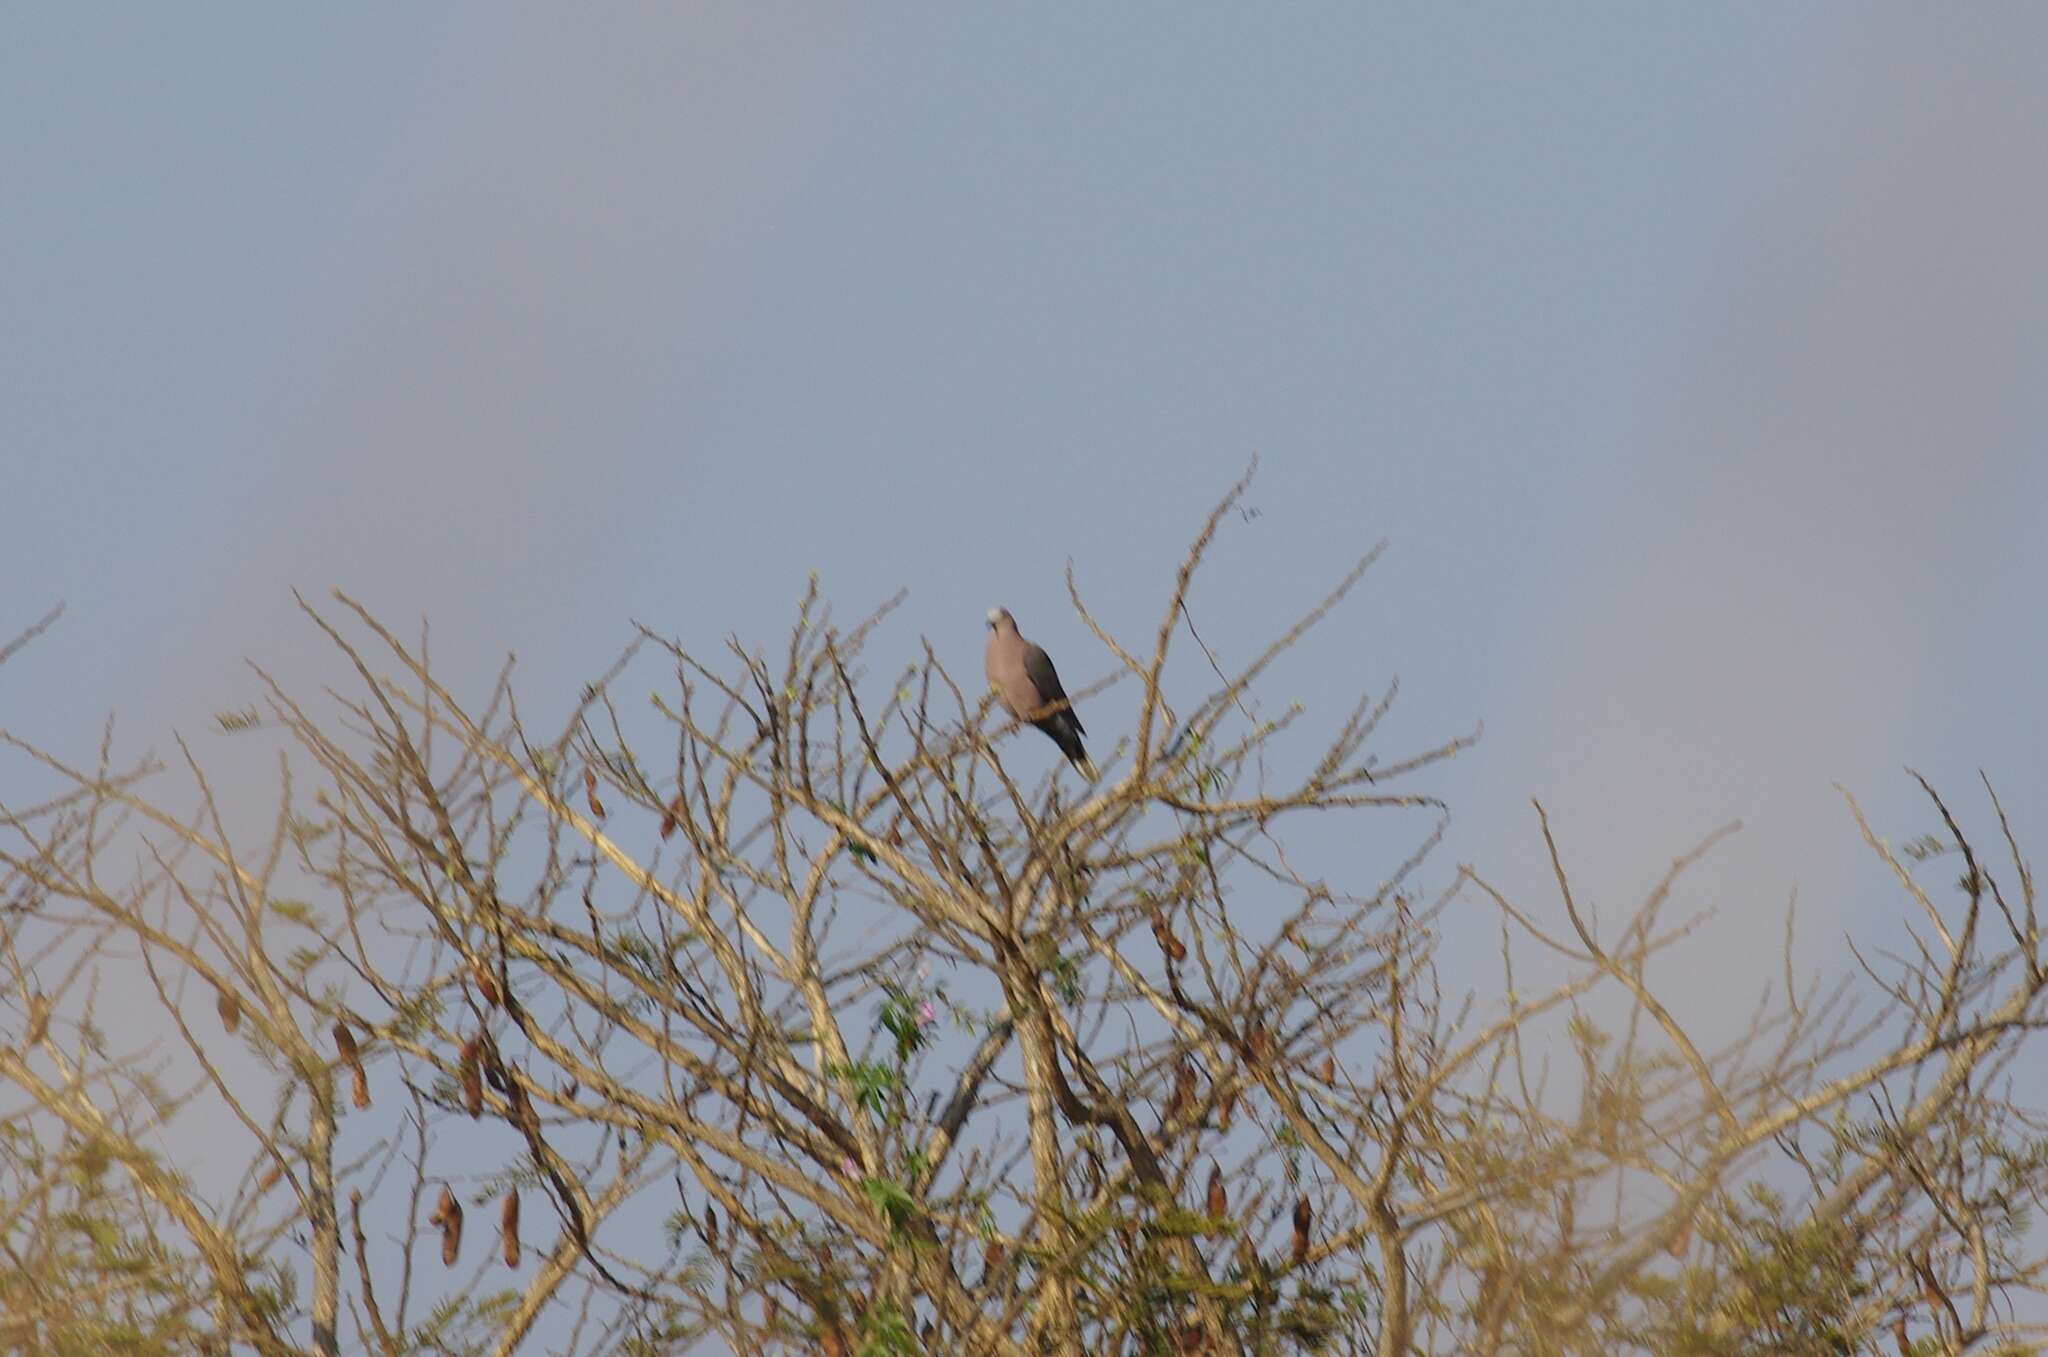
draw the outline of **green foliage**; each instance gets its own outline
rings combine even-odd
[[[854,1061],[830,1064],[826,1073],[851,1085],[857,1103],[876,1115],[885,1115],[892,1107],[895,1094],[901,1083],[900,1071],[895,1065],[874,1061]]]
[[[918,1212],[917,1201],[903,1184],[892,1178],[870,1176],[862,1179],[861,1186],[876,1214],[884,1220],[893,1236],[899,1236]]]
[[[204,1275],[194,1259],[175,1252],[158,1234],[147,1204],[113,1168],[110,1146],[102,1139],[47,1148],[26,1121],[0,1121],[0,1293],[0,1352],[81,1357],[121,1354],[137,1357],[169,1357],[196,1349],[211,1326]]]
[[[869,1305],[860,1319],[858,1357],[905,1357],[920,1351],[908,1319],[894,1301],[884,1297]]]

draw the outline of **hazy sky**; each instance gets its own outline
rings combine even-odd
[[[1526,798],[1544,796],[1597,897],[1616,906],[1691,838],[1734,815],[1753,825],[1713,881],[1728,919],[1677,981],[1708,1001],[1795,883],[1829,929],[1858,923],[1870,879],[1829,784],[1849,783],[1901,834],[1919,829],[1898,767],[1916,763],[1964,796],[1980,764],[2002,783],[2022,832],[2048,843],[2048,760],[2033,708],[2048,662],[2033,586],[2048,575],[2048,174],[2040,148],[2048,9],[1797,5],[789,7],[579,6],[15,7],[0,26],[0,634],[67,600],[64,623],[0,673],[0,725],[84,757],[116,707],[131,750],[184,730],[212,750],[211,713],[253,698],[245,657],[309,683],[336,673],[288,592],[343,586],[398,623],[431,618],[439,660],[474,681],[517,649],[531,709],[559,712],[640,620],[697,644],[778,636],[811,569],[849,614],[908,585],[896,646],[926,634],[974,680],[987,605],[1006,602],[1075,682],[1108,668],[1064,605],[1067,559],[1110,624],[1150,628],[1198,516],[1258,451],[1257,517],[1229,523],[1195,606],[1211,643],[1241,659],[1380,537],[1392,551],[1359,598],[1281,680],[1330,718],[1353,689],[1404,679],[1388,753],[1487,722],[1482,749],[1436,781],[1461,807],[1453,853],[1533,891],[1541,883]],[[1107,745],[1123,720],[1113,697],[1085,715]]]

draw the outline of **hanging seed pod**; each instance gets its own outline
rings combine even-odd
[[[1238,1096],[1237,1090],[1232,1089],[1223,1096],[1217,1111],[1217,1128],[1222,1131],[1227,1131],[1231,1125]]]
[[[1162,953],[1175,963],[1185,961],[1188,949],[1174,934],[1163,913],[1156,909],[1150,913],[1150,927],[1156,943]]]
[[[1317,1070],[1317,1078],[1326,1085],[1334,1086],[1337,1078],[1337,1064],[1333,1053],[1325,1055]]]
[[[458,1077],[464,1109],[473,1120],[479,1117],[483,1106],[482,1083],[480,1064],[480,1039],[473,1035],[462,1046],[458,1067]]]
[[[513,1189],[508,1191],[501,1208],[500,1225],[502,1256],[506,1266],[517,1268],[520,1255],[519,1228],[520,1201],[517,1190]]]
[[[25,1035],[25,1046],[34,1046],[43,1040],[47,1032],[51,1011],[51,1002],[39,989],[30,996]]]
[[[985,1246],[984,1261],[984,1279],[992,1275],[1001,1269],[1006,1259],[1006,1247],[1000,1239],[990,1238]]]
[[[218,1015],[224,1030],[231,1035],[235,1034],[241,1022],[241,1003],[235,992],[230,989],[222,989],[218,992],[216,1006]]]
[[[684,812],[684,795],[679,791],[666,807],[660,823],[659,835],[662,840],[667,840],[678,826]]]
[[[258,1181],[258,1195],[266,1194],[280,1183],[284,1173],[284,1166],[281,1160],[273,1160]]]
[[[472,976],[478,992],[486,1007],[495,1007],[501,1002],[501,996],[499,987],[488,969],[481,960],[472,960],[471,965]]]
[[[443,1222],[441,1255],[445,1266],[453,1266],[459,1257],[463,1223],[461,1210],[458,1206],[452,1215]]]
[[[1197,1091],[1197,1078],[1192,1065],[1184,1058],[1177,1065],[1172,1093],[1166,1112],[1167,1119],[1179,1119],[1191,1109]]]
[[[1213,1164],[1206,1191],[1205,1210],[1207,1215],[1217,1222],[1210,1227],[1210,1234],[1221,1234],[1226,1227],[1220,1221],[1226,1216],[1228,1207],[1226,1190],[1220,1168]]]
[[[597,795],[597,776],[593,770],[586,769],[584,777],[587,805],[592,817],[600,820],[605,818],[606,812]]]
[[[359,1050],[355,1037],[345,1021],[337,1019],[332,1028],[333,1037],[341,1062],[351,1071],[351,1098],[354,1106],[359,1110],[368,1108],[371,1104],[366,1072],[361,1062]]]
[[[463,1223],[463,1211],[450,1189],[444,1185],[434,1215],[430,1217],[430,1223],[439,1225],[442,1236],[441,1254],[444,1265],[452,1267],[459,1256]]]
[[[1246,1045],[1249,1060],[1255,1065],[1263,1065],[1270,1059],[1272,1052],[1272,1042],[1262,1022],[1254,1020],[1247,1034]]]
[[[1312,1208],[1306,1196],[1299,1198],[1292,1217],[1294,1229],[1292,1251],[1292,1264],[1298,1268],[1306,1262],[1310,1244],[1310,1232],[1312,1221]]]
[[[512,1124],[528,1134],[541,1131],[541,1116],[532,1107],[532,1099],[526,1095],[526,1085],[515,1080],[512,1084]]]
[[[515,1127],[524,1132],[537,1127],[537,1119],[523,1084],[515,1079],[510,1081],[508,1094],[509,1110],[509,1119]]]
[[[1690,1243],[1692,1228],[1689,1220],[1666,1245],[1666,1253],[1674,1259],[1682,1259],[1685,1255]]]

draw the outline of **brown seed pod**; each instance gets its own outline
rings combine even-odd
[[[473,1035],[462,1047],[458,1068],[458,1077],[464,1109],[473,1120],[479,1117],[483,1106],[482,1083],[480,1064],[480,1039]]]
[[[1317,1070],[1317,1078],[1326,1085],[1335,1085],[1337,1077],[1337,1064],[1333,1053],[1325,1055]]]
[[[337,1019],[332,1028],[336,1048],[342,1061],[352,1067],[359,1062],[359,1049],[352,1032],[344,1021]]]
[[[367,1110],[371,1105],[371,1096],[366,1071],[361,1064],[357,1063],[352,1068],[351,1100],[356,1110]]]
[[[1178,963],[1186,959],[1188,949],[1174,934],[1169,923],[1161,911],[1154,909],[1149,918],[1151,931],[1160,950],[1171,962]]]
[[[1193,1067],[1184,1057],[1177,1066],[1172,1093],[1166,1112],[1167,1119],[1176,1119],[1186,1114],[1192,1106],[1197,1087],[1197,1077]]]
[[[680,790],[666,807],[660,824],[659,835],[662,840],[668,839],[678,826],[684,812],[684,799]]]
[[[232,1036],[237,1031],[241,1020],[241,1003],[235,992],[230,989],[223,989],[218,992],[216,1005],[218,1016],[225,1031]]]
[[[537,1127],[537,1118],[523,1084],[515,1079],[510,1081],[508,1095],[509,1111],[508,1118],[514,1126],[523,1132]]]
[[[463,1211],[450,1189],[444,1186],[435,1212],[429,1221],[440,1226],[442,1237],[441,1256],[445,1266],[453,1266],[459,1256],[463,1224]]]
[[[597,776],[593,770],[586,769],[584,777],[587,804],[591,815],[596,819],[605,819],[605,810],[597,795]]]
[[[1219,1220],[1226,1216],[1228,1207],[1226,1190],[1220,1168],[1213,1165],[1208,1181],[1205,1205],[1206,1214]],[[1211,1227],[1211,1233],[1220,1233],[1225,1227],[1219,1223]]]
[[[1232,1089],[1223,1096],[1217,1111],[1217,1126],[1219,1130],[1227,1131],[1231,1125],[1238,1096],[1237,1090]]]
[[[1310,1244],[1310,1231],[1312,1223],[1312,1207],[1305,1196],[1298,1199],[1292,1218],[1294,1230],[1292,1252],[1292,1264],[1298,1268],[1306,1262]]]
[[[478,992],[486,1007],[496,1007],[501,1001],[500,990],[493,976],[481,960],[472,960],[471,965],[472,976]]]
[[[1683,1259],[1689,1246],[1692,1229],[1689,1221],[1665,1246],[1667,1254],[1674,1259]]]
[[[519,1230],[520,1201],[517,1189],[508,1191],[501,1207],[500,1228],[503,1260],[508,1267],[518,1267],[520,1253]]]
[[[719,1237],[719,1218],[713,1205],[707,1201],[704,1210],[703,1235],[708,1245],[714,1250],[718,1247]]]
[[[985,1246],[984,1261],[984,1278],[1000,1270],[1005,1262],[1007,1253],[1005,1245],[1000,1239],[990,1238]]]
[[[281,1181],[284,1173],[284,1166],[281,1160],[273,1160],[258,1181],[258,1195],[267,1193]]]
[[[25,1046],[34,1046],[43,1040],[47,1032],[51,1011],[51,1002],[39,989],[31,995],[28,1010],[28,1017],[25,1035]]]

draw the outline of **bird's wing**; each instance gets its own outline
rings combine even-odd
[[[1043,648],[1035,644],[1027,644],[1024,656],[1025,672],[1037,694],[1041,706],[1065,700],[1066,695],[1053,663]],[[1077,730],[1085,732],[1076,715],[1073,721]],[[1073,714],[1070,706],[1067,714]]]

